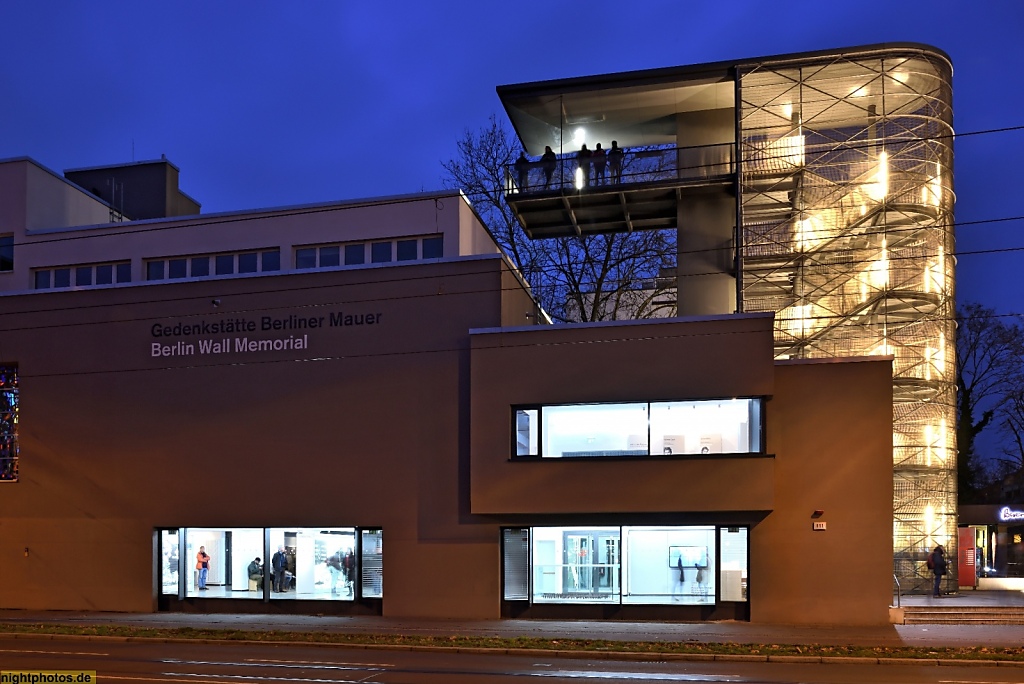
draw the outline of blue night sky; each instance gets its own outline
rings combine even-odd
[[[0,15],[0,158],[29,156],[54,170],[157,158],[164,154],[181,169],[181,189],[202,203],[204,213],[408,193],[441,188],[441,161],[450,158],[463,131],[483,126],[492,113],[505,118],[494,89],[496,85],[885,42],[920,41],[947,51],[954,63],[955,124],[958,134],[1024,125],[1024,0],[775,2],[690,0],[665,2],[563,1],[317,2],[215,1],[1,0]],[[956,142],[957,221],[965,222],[1024,216],[1021,187],[1024,130],[964,137]],[[963,226],[958,232],[959,296],[1012,313],[1024,312],[1024,220]],[[963,252],[1009,248],[1020,250],[978,256]]]

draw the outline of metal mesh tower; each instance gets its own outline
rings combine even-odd
[[[893,515],[894,570],[905,590],[923,590],[930,585],[924,557],[939,542],[956,558],[956,488],[954,315],[951,66],[935,54],[909,49],[746,65],[738,71],[738,83],[740,291],[743,311],[776,311],[775,352],[777,358],[834,358],[882,354],[894,356],[893,398],[894,490]],[[955,562],[947,581],[956,587]]]

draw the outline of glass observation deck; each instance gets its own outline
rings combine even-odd
[[[731,188],[735,181],[734,144],[727,143],[692,147],[661,146],[638,148],[623,148],[618,156],[605,151],[605,157],[579,158],[577,152],[555,155],[554,159],[523,158],[505,167],[505,199],[530,238],[542,238],[655,229],[676,228],[679,197],[688,189],[714,187]]]

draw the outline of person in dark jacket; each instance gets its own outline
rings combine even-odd
[[[256,557],[248,566],[247,571],[248,578],[250,582],[249,587],[249,591],[258,591],[262,582],[263,576],[263,568],[260,557]]]
[[[545,151],[541,159],[541,164],[545,178],[544,188],[548,189],[551,183],[553,175],[558,163],[557,156],[553,151],[550,146],[546,146]]]
[[[273,587],[274,591],[279,592],[287,591],[288,587],[288,583],[286,578],[287,560],[287,556],[283,545],[279,545],[278,550],[272,557],[273,581]]]
[[[937,545],[931,554],[932,566],[932,570],[934,574],[934,578],[933,597],[941,597],[940,589],[942,576],[947,575],[947,562],[944,555],[944,549],[942,545]]]

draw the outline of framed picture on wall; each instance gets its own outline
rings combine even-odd
[[[708,561],[707,546],[669,546],[669,567],[678,567],[681,559],[682,567],[707,567]]]

